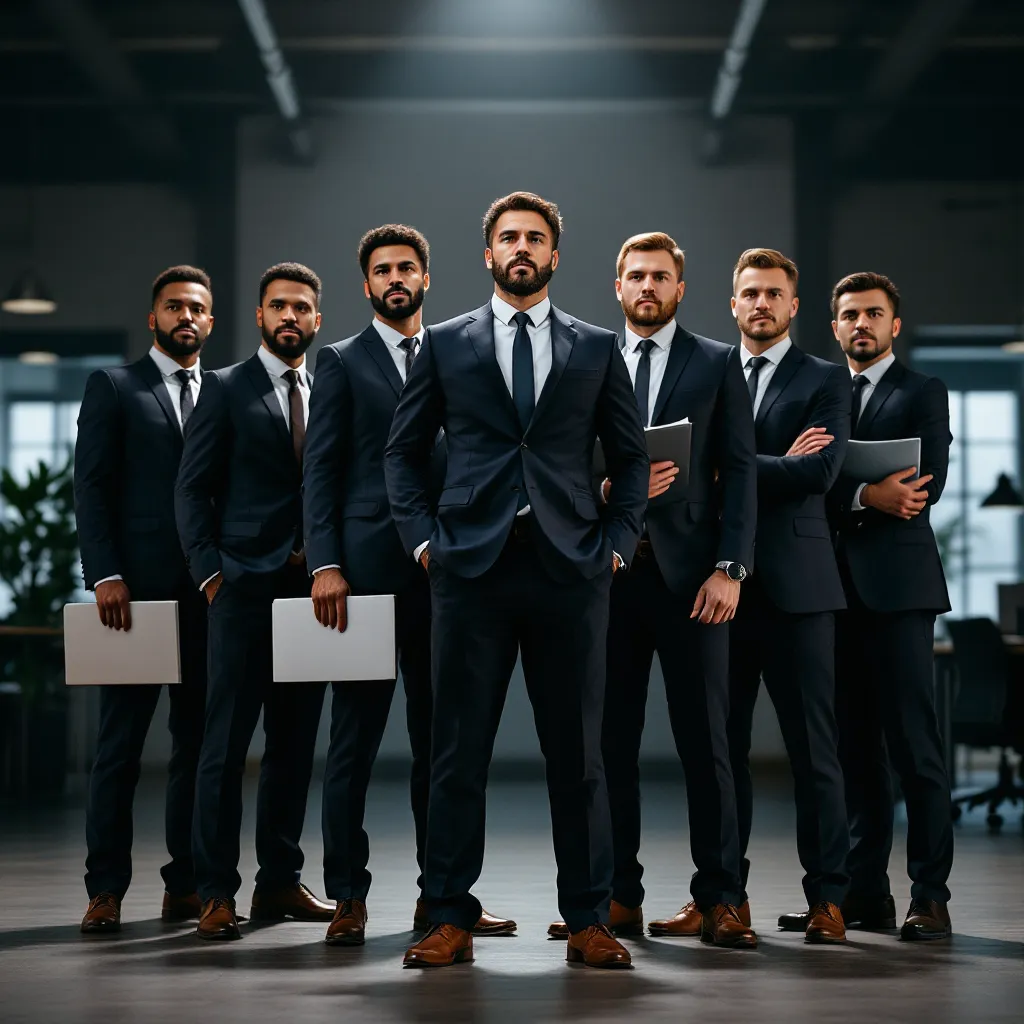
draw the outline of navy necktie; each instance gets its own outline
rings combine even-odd
[[[412,364],[417,353],[417,337],[403,338],[399,343],[399,347],[403,349],[405,354],[405,364],[404,368],[406,382],[411,372]]]
[[[853,378],[852,387],[851,430],[851,437],[855,434],[860,419],[862,399],[864,389],[868,382],[868,378],[863,374],[857,374]]]
[[[651,353],[654,343],[653,339],[648,338],[641,341],[639,346],[641,353],[636,372],[634,384],[634,391],[643,427],[647,428],[649,424],[649,402],[651,367]]]
[[[512,317],[517,326],[512,350],[512,397],[523,432],[528,428],[535,406],[534,368],[532,346],[527,325],[531,323],[529,315],[524,312],[518,312]]]
[[[748,365],[750,369],[750,373],[747,382],[748,391],[752,407],[755,407],[758,387],[758,380],[761,368],[769,361],[766,356],[756,356],[749,360]]]
[[[174,374],[181,384],[179,402],[182,430],[184,430],[188,420],[194,410],[194,399],[191,388],[191,383],[194,378],[192,370],[180,369]]]

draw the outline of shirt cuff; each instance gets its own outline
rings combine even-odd
[[[613,550],[613,558],[617,558],[619,563],[619,568],[626,568],[626,564],[624,560],[621,555],[617,552]]]
[[[206,587],[216,578],[221,575],[220,570],[212,575],[201,584],[200,588],[199,588],[201,592],[204,592]]]
[[[422,553],[428,548],[429,541],[425,541],[415,548],[413,554],[414,560],[418,562],[421,560]]]
[[[605,485],[609,483],[609,479],[607,477],[603,479],[599,488],[599,494],[600,500],[602,504],[607,504],[607,498],[605,495]]]
[[[327,564],[312,570],[312,575],[314,576],[323,571],[329,569],[336,569],[340,570],[340,565],[336,564]]]
[[[94,584],[93,589],[103,583],[114,581],[123,581],[123,577],[119,574],[115,574],[99,580]]]
[[[862,492],[867,485],[867,483],[861,483],[858,487],[854,494],[851,505],[851,511],[862,511],[865,507],[861,501]]]

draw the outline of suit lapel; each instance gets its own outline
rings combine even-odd
[[[135,364],[140,375],[148,386],[167,418],[176,435],[180,439],[182,432],[161,372],[159,368],[148,353]]]
[[[694,346],[692,335],[677,325],[669,351],[668,359],[651,418],[651,424],[656,425],[675,386],[691,357]]]
[[[396,396],[400,396],[403,386],[401,376],[389,351],[387,344],[381,337],[375,327],[371,324],[361,335],[361,339],[370,355],[393,390]]]
[[[550,403],[554,392],[569,360],[577,336],[570,317],[552,306],[550,310],[551,330],[552,363],[550,371],[537,400],[531,424],[539,418]]]
[[[517,433],[521,433],[518,417],[512,398],[496,359],[493,324],[493,315],[489,303],[475,312],[476,318],[466,327],[466,332],[476,355],[479,360],[495,394],[495,398],[511,420]]]
[[[250,381],[263,402],[265,407],[273,422],[278,435],[287,445],[291,452],[291,434],[269,375],[257,353],[245,362],[245,366]]]
[[[774,403],[782,393],[804,360],[803,353],[792,344],[789,349],[773,372],[755,418],[756,425],[762,424]]]
[[[865,408],[858,421],[855,434],[858,438],[862,438],[866,430],[895,389],[903,375],[904,371],[901,363],[895,362],[888,369],[873,391]]]

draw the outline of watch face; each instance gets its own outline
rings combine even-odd
[[[732,578],[738,581],[742,581],[745,580],[748,574],[746,569],[741,563],[732,563],[729,573]]]

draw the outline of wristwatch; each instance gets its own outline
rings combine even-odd
[[[740,582],[746,579],[748,575],[748,570],[741,563],[734,561],[721,561],[716,564],[716,570],[721,570],[725,572],[729,579]]]

